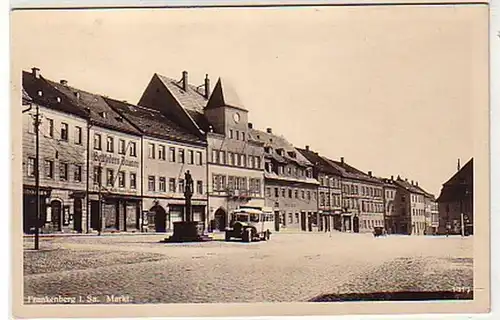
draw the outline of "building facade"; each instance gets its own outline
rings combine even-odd
[[[384,220],[384,227],[388,234],[396,233],[393,226],[397,223],[397,211],[395,210],[395,206],[397,191],[397,187],[395,184],[393,175],[390,179],[382,179],[383,183],[384,203],[384,211],[385,215]]]
[[[204,139],[207,144],[208,211],[208,230],[222,230],[228,225],[230,218],[229,213],[233,210],[243,206],[264,208],[264,183],[263,150],[262,144],[249,138],[248,123],[248,112],[241,102],[233,89],[226,83],[219,79],[211,94],[210,89],[210,83],[207,75],[202,85],[198,86],[191,85],[188,80],[188,72],[183,72],[181,80],[175,80],[155,73],[139,101],[139,105],[160,111],[164,115],[174,120],[190,132]]]
[[[474,209],[473,198],[474,185],[473,166],[473,159],[471,159],[462,167],[458,166],[458,171],[447,181],[443,184],[440,195],[437,200],[439,213],[439,220],[438,233],[443,234],[461,234],[462,232],[469,235],[473,234]]]
[[[105,98],[108,104],[143,134],[141,144],[143,169],[140,189],[142,201],[143,227],[143,232],[168,232],[173,231],[173,223],[183,219],[185,214],[185,200],[184,196],[185,174],[188,170],[193,180],[194,187],[192,199],[192,207],[193,221],[198,221],[202,229],[206,229],[207,182],[206,143],[198,137],[188,132],[156,110],[130,104],[126,102]],[[121,147],[125,148],[123,142],[119,142]]]
[[[265,173],[264,174],[266,191],[265,192],[266,207],[271,207],[275,215],[275,229],[278,230],[285,228],[306,231],[311,231],[319,226],[321,222],[318,213],[318,182],[313,176],[313,166],[294,146],[283,137],[272,133],[272,128],[267,128],[266,131],[257,130],[252,128],[251,133],[252,138],[262,143],[264,148]]]
[[[35,186],[36,164],[36,136],[35,115],[38,106],[40,123],[38,128],[39,136],[39,156],[40,224],[42,233],[80,233],[86,230],[87,217],[86,200],[87,154],[86,150],[87,128],[86,113],[75,107],[65,99],[63,94],[56,89],[40,75],[40,69],[33,68],[31,72],[23,72],[22,76],[23,86],[23,108],[27,111],[23,113],[22,139],[23,149],[23,227],[25,233],[32,233],[36,224],[36,190]]]
[[[310,161],[313,166],[313,176],[318,182],[318,212],[320,216],[320,230],[325,231],[331,231],[335,230],[340,231],[346,231],[345,226],[342,222],[343,221],[342,212],[342,189],[341,185],[342,177],[342,173],[331,165],[316,152],[312,151],[308,145],[303,149],[298,149],[299,152]]]
[[[395,182],[397,189],[395,201],[395,211],[392,228],[394,233],[412,235],[421,235],[425,234],[426,227],[425,206],[425,193],[420,189],[415,186],[413,181],[409,182],[409,181],[398,176]]]

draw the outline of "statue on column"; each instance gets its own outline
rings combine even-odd
[[[185,221],[187,222],[191,222],[192,220],[192,209],[191,200],[193,193],[193,182],[192,177],[189,170],[187,170],[185,174],[185,186],[184,195],[186,200],[185,211]]]

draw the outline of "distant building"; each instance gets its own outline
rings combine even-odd
[[[461,168],[459,167],[457,172],[447,181],[443,185],[441,192],[437,200],[439,213],[439,228],[438,232],[441,234],[461,234],[463,225],[465,234],[473,234],[474,209],[473,206],[473,192],[474,188],[473,177],[473,159],[471,159]]]
[[[264,197],[264,175],[263,156],[264,150],[262,144],[249,138],[248,113],[235,92],[227,83],[220,78],[211,94],[208,75],[200,86],[191,85],[188,80],[188,73],[183,71],[181,79],[177,80],[156,74],[152,78],[139,101],[139,105],[155,109],[207,142],[208,208],[208,213],[207,217],[209,229],[223,230],[229,222],[229,213],[233,210],[243,206],[264,208],[265,204]]]
[[[390,179],[380,179],[383,181],[384,207],[384,227],[388,234],[396,233],[395,232],[394,224],[395,226],[397,224],[398,214],[395,209],[396,197],[398,188],[394,181],[394,177],[392,175]]]
[[[425,192],[416,185],[414,181],[409,182],[407,179],[403,179],[398,176],[394,182],[397,187],[397,191],[395,199],[395,213],[392,217],[392,224],[390,227],[393,233],[412,235],[424,235],[426,231],[425,202]]]
[[[341,179],[342,191],[341,195],[342,203],[342,229],[348,231],[365,233],[373,231],[375,227],[384,227],[384,206],[383,183],[377,178],[373,176],[371,171],[365,173],[346,163],[342,156],[339,162],[323,157],[328,163],[342,173],[342,181]]]
[[[310,150],[309,146],[306,146],[305,149],[296,149],[301,153],[313,164],[313,176],[319,183],[318,190],[318,211],[320,219],[319,224],[321,230],[330,231],[334,230],[341,231],[345,231],[345,224],[342,223],[342,172],[328,162],[316,152]]]
[[[266,206],[272,208],[275,213],[276,229],[286,228],[298,229],[304,231],[312,231],[313,227],[317,227],[319,223],[317,194],[318,190],[318,182],[313,176],[313,165],[289,142],[283,136],[279,136],[273,133],[271,128],[267,128],[266,131],[251,129],[250,133],[253,139],[263,143],[264,147],[265,170],[264,174],[265,182],[265,192]]]

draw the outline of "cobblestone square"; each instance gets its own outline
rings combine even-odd
[[[108,300],[111,295],[129,300],[119,302],[140,303],[294,302],[299,301],[310,301],[319,295],[338,293],[365,293],[387,291],[452,291],[473,289],[473,237],[391,236],[375,238],[370,234],[323,233],[277,233],[272,236],[270,241],[252,243],[224,242],[222,234],[215,235],[215,241],[202,243],[178,244],[165,244],[159,243],[166,235],[130,235],[78,236],[41,239],[40,252],[32,250],[32,239],[25,239],[24,264],[24,285],[25,303],[33,303],[34,298],[53,297],[74,297],[78,303],[117,302]]]

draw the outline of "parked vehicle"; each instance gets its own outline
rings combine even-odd
[[[258,241],[262,240],[266,241],[270,239],[271,231],[270,231],[274,226],[274,214],[271,212],[267,212],[260,209],[250,208],[240,208],[232,212],[229,226],[225,231],[225,240],[228,241],[232,238],[240,239],[244,242]]]
[[[374,237],[385,236],[387,235],[386,230],[382,227],[374,227],[374,229],[373,233]]]

